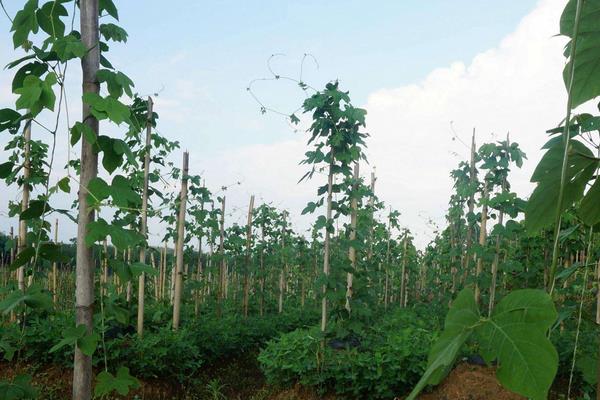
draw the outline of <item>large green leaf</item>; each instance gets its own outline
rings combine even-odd
[[[564,143],[562,140],[555,143],[544,155],[537,166],[530,181],[538,183],[525,208],[525,224],[529,232],[535,233],[552,224],[556,214],[560,186],[564,147]],[[593,154],[585,145],[578,141],[571,139],[569,149],[569,156],[563,202],[561,212],[582,198],[587,182],[591,179],[598,164]]]
[[[585,224],[589,226],[593,226],[600,222],[600,180],[597,178],[592,186],[585,195],[582,200],[578,212],[580,217]]]
[[[574,78],[571,92],[572,104],[574,108],[600,95],[600,23],[600,0],[585,0],[580,14],[579,30],[576,48]],[[570,49],[573,44],[573,36],[577,4],[578,0],[569,0],[563,12],[560,22],[560,33],[572,39],[567,45],[566,55],[570,54]],[[563,75],[566,87],[569,87],[571,64],[573,60],[569,60],[564,69]]]
[[[549,295],[541,290],[526,289],[515,291],[506,296],[495,309],[491,319],[485,321],[476,331],[481,344],[482,354],[487,362],[497,358],[499,365],[497,376],[502,385],[511,391],[536,400],[546,399],[550,387],[556,374],[558,366],[558,354],[546,334],[548,330],[557,317],[556,311]]]

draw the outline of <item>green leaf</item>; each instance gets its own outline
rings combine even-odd
[[[50,348],[49,353],[53,353],[57,351],[66,346],[74,346],[77,342],[77,340],[85,336],[87,329],[84,324],[80,324],[75,327],[69,327],[63,331],[63,338],[57,344]]]
[[[477,334],[480,339],[484,358],[488,361],[494,358],[498,359],[499,365],[497,376],[502,385],[514,392],[533,399],[546,399],[550,387],[556,374],[558,366],[558,355],[554,347],[547,337],[546,333],[557,317],[556,311],[549,295],[541,290],[531,289],[515,290],[501,300],[494,311],[492,317],[477,329]]]
[[[52,49],[57,55],[57,56],[61,61],[65,62],[72,59],[78,58],[82,58],[86,54],[87,50],[83,42],[78,38],[71,34],[70,34],[56,40],[53,44]]]
[[[39,26],[45,32],[52,37],[62,37],[65,32],[65,25],[60,18],[62,16],[68,16],[68,13],[66,9],[61,3],[61,1],[49,1],[42,6],[37,12],[36,14]]]
[[[118,12],[117,8],[113,2],[113,0],[100,0],[99,3],[99,10],[101,14],[103,12],[101,11],[106,11],[108,15],[112,16],[113,18],[117,20],[119,19]]]
[[[28,263],[35,255],[35,248],[31,247],[28,247],[19,252],[13,261],[9,266],[10,271],[11,270],[15,270],[20,267]]]
[[[112,23],[106,24],[100,24],[100,32],[103,37],[107,40],[111,40],[117,42],[127,42],[128,35],[126,31],[122,28]]]
[[[45,107],[53,112],[56,98],[53,89],[53,85],[57,83],[56,76],[53,72],[47,74],[45,79],[43,80],[34,75],[28,75],[23,81],[23,86],[15,90],[15,93],[20,95],[16,102],[17,109],[24,109],[29,110],[33,117],[37,116]]]
[[[156,276],[158,275],[158,271],[154,268],[153,268],[149,265],[140,262],[136,262],[132,264],[131,263],[130,269],[134,277],[138,277],[139,276],[143,273],[147,275]]]
[[[88,200],[91,207],[95,206],[99,204],[110,196],[111,192],[110,187],[102,178],[98,177],[91,179],[88,185]]]
[[[113,97],[108,97],[104,98],[97,94],[90,92],[86,92],[83,96],[83,101],[91,107],[91,112],[98,120],[109,119],[118,125],[125,121],[128,121],[130,116],[130,111],[128,107]]]
[[[552,224],[556,215],[559,194],[564,147],[563,140],[553,145],[544,155],[534,171],[531,182],[539,182],[527,203],[525,211],[525,223],[527,230],[531,233],[535,233]],[[569,151],[569,161],[567,171],[567,180],[565,185],[562,212],[581,199],[588,180],[593,176],[597,163],[593,158],[593,154],[583,143],[571,139]]]
[[[18,130],[19,125],[20,118],[21,120],[21,115],[17,112],[13,110],[8,108],[3,108],[5,109],[0,109],[0,132],[5,130],[14,131]]]
[[[580,217],[585,224],[589,226],[593,226],[600,222],[600,179],[596,179],[592,186],[585,195],[582,200],[579,208],[578,213]]]
[[[0,312],[6,315],[22,304],[32,308],[38,308],[47,310],[51,309],[53,304],[52,299],[49,294],[45,292],[40,287],[33,285],[28,287],[24,293],[20,291],[15,291],[9,294],[4,300],[0,301]]]
[[[11,29],[13,33],[13,42],[15,50],[19,46],[28,47],[28,38],[31,33],[38,33],[39,27],[36,11],[38,7],[38,0],[28,0],[22,9],[16,13]]]
[[[23,65],[15,74],[12,83],[12,88],[13,94],[19,88],[23,86],[24,79],[28,76],[31,75],[37,76],[39,79],[43,75],[48,71],[48,64],[36,61]]]
[[[29,203],[29,207],[25,210],[21,212],[20,216],[20,220],[27,220],[40,218],[43,214],[48,212],[51,209],[47,202],[42,200],[34,200]]]
[[[574,108],[600,95],[600,26],[598,22],[598,16],[600,12],[600,0],[587,0],[582,2],[583,6],[580,15],[578,38],[576,45],[574,79],[571,92],[572,106]],[[571,38],[566,48],[565,54],[570,55],[570,49],[573,45],[573,37],[577,0],[569,0],[562,14],[560,22],[560,34]],[[570,73],[572,61],[570,58],[564,68],[563,75],[566,87],[570,87]]]
[[[77,346],[81,351],[84,354],[91,357],[95,351],[97,347],[100,337],[98,333],[94,332],[88,335],[85,335],[77,340]]]
[[[141,204],[141,199],[140,195],[133,190],[133,186],[131,181],[123,176],[119,175],[115,175],[112,182],[111,187],[110,193],[114,204],[118,207],[136,207]]]
[[[57,185],[60,189],[61,190],[66,193],[70,193],[70,180],[68,176],[61,179],[57,182]]]
[[[96,143],[96,135],[90,126],[81,122],[76,122],[71,129],[71,146],[74,146],[80,139],[82,135],[86,141],[92,144]]]
[[[5,179],[10,176],[14,167],[14,163],[12,162],[7,162],[0,164],[0,179]]]
[[[132,86],[133,88],[134,84],[132,80],[124,74],[120,72],[114,72],[106,69],[98,70],[97,78],[99,82],[106,82],[109,93],[113,98],[118,98],[122,96],[124,91],[129,97],[133,97]]]
[[[99,397],[106,396],[110,394],[114,391],[123,396],[127,395],[130,389],[135,389],[140,387],[140,382],[129,374],[129,369],[125,367],[122,367],[118,369],[116,376],[114,376],[110,373],[106,371],[102,371],[97,375],[95,388],[94,391],[94,396]]]

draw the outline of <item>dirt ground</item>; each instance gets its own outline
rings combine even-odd
[[[266,385],[254,358],[249,357],[242,359],[225,360],[220,365],[207,368],[194,379],[192,386],[184,387],[171,382],[159,381],[143,381],[141,387],[125,399],[164,400],[194,400],[213,399],[208,390],[207,386],[210,381],[218,379],[223,399],[232,400],[336,400],[336,396],[321,396],[309,389],[296,385],[293,389],[277,390]],[[467,364],[459,364],[442,383],[431,391],[420,396],[419,400],[521,400],[525,398],[510,392],[500,386],[496,378],[494,368]],[[11,379],[16,375],[26,373],[34,376],[33,382],[41,391],[41,398],[45,400],[68,400],[71,396],[71,371],[58,367],[0,363],[0,379]]]
[[[495,369],[493,368],[467,364],[460,364],[454,369],[444,381],[431,392],[420,396],[419,400],[520,400],[525,398],[508,391],[500,385],[495,376]]]

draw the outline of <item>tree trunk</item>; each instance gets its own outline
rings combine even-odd
[[[217,310],[217,316],[220,317],[222,312],[223,301],[226,295],[226,281],[227,277],[226,262],[224,254],[224,231],[225,211],[226,197],[223,195],[222,202],[220,221],[220,236],[219,251],[221,259],[220,267],[218,295]]]
[[[78,197],[79,205],[76,250],[76,325],[86,325],[87,334],[91,334],[93,327],[94,285],[94,271],[93,248],[86,245],[85,240],[88,229],[88,224],[93,221],[95,217],[94,210],[88,206],[88,195],[87,188],[91,180],[97,176],[97,154],[91,142],[86,140],[85,135],[81,139],[82,145],[80,171],[80,181]],[[100,57],[99,36],[99,13],[98,0],[80,0],[80,19],[81,39],[87,50],[82,60],[83,93],[99,93],[99,86],[96,76],[99,66]],[[84,355],[77,345],[74,356],[73,395],[73,400],[89,400],[92,396],[92,357]],[[97,137],[99,130],[99,122],[91,113],[90,106],[83,102],[82,107],[82,120]]]
[[[406,286],[407,280],[406,273],[407,259],[408,237],[408,232],[405,231],[404,237],[403,250],[403,255],[401,273],[401,282],[400,299],[401,307],[406,307]]]
[[[189,154],[186,150],[183,154],[182,178],[181,185],[180,200],[177,227],[177,240],[176,255],[175,278],[173,310],[173,329],[178,330],[180,322],[181,299],[183,282],[184,247],[185,237],[185,223],[187,196],[188,174],[189,158]]]
[[[58,266],[56,261],[54,261],[52,265],[52,286],[53,302],[55,306],[55,308],[58,303],[57,279],[58,271]],[[55,228],[54,233],[55,238],[54,242],[58,245],[58,219],[56,219],[55,222]]]
[[[488,182],[484,182],[484,188],[482,202],[483,202],[480,227],[479,239],[479,243],[482,251],[486,243],[487,233],[487,221],[488,207],[487,202],[489,194],[489,186]],[[483,258],[481,257],[477,257],[476,272],[475,293],[475,297],[477,304],[479,304],[480,298],[481,293],[480,292],[479,282],[478,281],[483,269]]]
[[[251,261],[252,232],[252,218],[254,203],[255,196],[253,194],[250,199],[249,210],[248,208],[247,227],[246,250],[246,255],[244,277],[244,290],[243,307],[244,317],[248,318],[249,298],[249,272]]]
[[[330,241],[330,235],[329,224],[331,223],[332,215],[332,201],[333,179],[333,162],[334,164],[333,149],[330,154],[332,160],[329,167],[327,195],[326,216],[326,221],[324,243],[323,273],[327,279],[329,275]],[[322,304],[321,327],[322,332],[326,331],[328,317],[327,312],[327,286],[325,283],[322,287]]]
[[[30,152],[31,130],[31,120],[26,123],[24,130],[24,149],[23,180],[22,189],[21,212],[25,211],[29,206],[30,188],[29,180],[31,171],[30,166]],[[18,249],[17,254],[21,253],[27,246],[27,220],[19,220],[19,228]],[[20,291],[25,291],[25,272],[26,264],[17,268],[17,275],[18,287]]]
[[[358,203],[357,195],[359,176],[359,164],[357,161],[354,166],[353,177],[354,180],[352,189],[353,195],[351,202],[350,239],[351,243],[349,249],[348,257],[350,262],[352,271],[347,273],[346,298],[346,302],[345,307],[349,314],[351,311],[351,302],[353,294],[353,273],[356,269],[356,251],[353,243],[356,239],[356,238]],[[304,306],[304,281],[302,281],[302,306]]]
[[[473,224],[469,221],[469,217],[473,214],[475,202],[474,197],[475,191],[473,190],[476,180],[475,155],[476,155],[475,128],[473,130],[470,154],[470,183],[471,187],[468,202],[467,227],[466,240],[466,246],[464,251],[463,260],[464,269],[463,274],[463,282],[466,281],[469,271],[471,256],[471,249],[473,238]]]
[[[146,129],[146,135],[144,159],[144,175],[142,193],[142,204],[141,217],[140,234],[145,238],[140,249],[139,260],[142,264],[145,264],[146,258],[147,234],[147,221],[148,199],[149,170],[150,162],[151,136],[152,125],[153,103],[152,98],[148,96],[148,103]],[[139,337],[143,337],[145,300],[145,273],[142,272],[138,279],[138,302],[137,325],[137,333]]]

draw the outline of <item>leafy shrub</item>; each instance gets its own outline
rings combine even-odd
[[[333,349],[328,345],[322,348],[322,336],[318,327],[297,330],[270,341],[259,357],[259,361],[269,383],[282,386],[290,386],[297,382],[318,389],[322,392],[333,391],[338,394],[358,398],[389,398],[399,393],[405,392],[417,381],[427,365],[427,353],[435,335],[414,311],[399,310],[363,332],[359,346],[340,350]],[[329,344],[331,339],[325,339]]]

